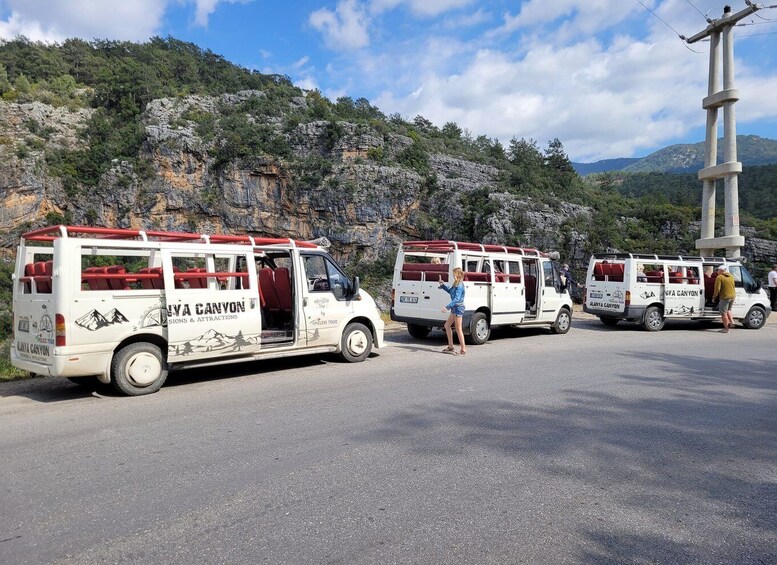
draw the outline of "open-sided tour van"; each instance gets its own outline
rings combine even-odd
[[[132,396],[158,391],[171,369],[209,366],[268,358],[336,351],[349,362],[363,361],[374,347],[382,347],[384,326],[373,299],[359,287],[359,278],[349,279],[326,251],[313,243],[281,239],[67,226],[55,226],[24,233],[18,249],[13,285],[14,338],[11,349],[12,365],[32,373],[67,377],[78,383],[96,379]]]
[[[620,320],[637,321],[645,330],[660,331],[666,319],[716,320],[721,316],[712,300],[718,267],[723,264],[735,278],[736,296],[732,311],[734,319],[740,321],[747,328],[757,329],[762,327],[771,311],[768,297],[741,262],[729,259],[686,256],[662,256],[649,254],[608,253],[592,255],[587,269],[584,311],[598,316],[605,325],[616,325]]]
[[[518,326],[541,325],[549,326],[554,333],[566,333],[571,326],[572,302],[556,266],[549,256],[534,249],[449,241],[411,241],[400,244],[393,275],[391,319],[406,323],[411,336],[421,339],[427,336],[433,327],[442,327],[449,314],[440,311],[449,301],[449,295],[438,287],[440,278],[448,285],[453,281],[452,270],[459,266],[464,272],[465,293],[463,327],[469,343],[482,344],[488,340],[492,327],[501,325]]]

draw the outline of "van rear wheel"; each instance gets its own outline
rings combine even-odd
[[[427,337],[431,331],[431,327],[420,325],[407,323],[407,328],[408,332],[414,339],[423,339]]]
[[[371,352],[373,343],[372,335],[369,329],[364,325],[360,323],[352,323],[347,326],[344,331],[341,340],[341,357],[348,362],[360,362],[365,360]]]
[[[466,338],[466,340],[469,344],[476,345],[481,345],[487,342],[490,335],[490,325],[485,314],[481,312],[476,312],[472,317],[469,326],[469,334]]]
[[[136,342],[126,346],[116,353],[111,364],[111,380],[115,388],[127,395],[136,396],[154,393],[164,384],[168,374],[168,368],[167,363],[159,347],[151,343],[145,342]]]
[[[665,321],[661,309],[655,306],[651,306],[646,309],[642,324],[643,329],[650,331],[659,331],[663,328]]]

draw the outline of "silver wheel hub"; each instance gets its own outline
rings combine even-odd
[[[162,366],[158,358],[154,355],[143,352],[133,356],[128,362],[126,366],[126,376],[134,385],[142,387],[148,386],[158,379],[162,371]]]
[[[477,321],[475,329],[476,334],[479,339],[485,339],[488,334],[488,323],[486,319],[481,319]]]
[[[356,356],[360,355],[366,351],[368,346],[368,339],[364,332],[360,331],[354,331],[347,337],[347,347],[349,351]]]

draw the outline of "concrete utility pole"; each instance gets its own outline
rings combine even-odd
[[[754,13],[763,7],[746,0],[747,7],[732,15],[730,6],[725,5],[723,17],[717,20],[710,20],[706,29],[685,40],[691,44],[709,36],[710,44],[708,94],[703,100],[703,108],[707,110],[705,154],[705,165],[698,175],[703,184],[701,238],[696,241],[696,247],[702,256],[712,256],[715,249],[725,248],[727,257],[738,257],[745,242],[739,231],[738,175],[742,170],[742,165],[737,159],[735,103],[739,98],[739,93],[734,86],[733,26],[742,19]],[[725,236],[715,238],[715,207],[716,179],[724,178]],[[718,110],[723,106],[724,118],[724,162],[717,166]],[[722,63],[723,89],[720,88],[719,62],[722,49]]]

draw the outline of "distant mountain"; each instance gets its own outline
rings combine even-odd
[[[577,173],[583,176],[590,174],[611,171],[619,171],[636,162],[640,161],[640,158],[617,158],[601,160],[593,163],[573,163],[573,166]]]
[[[575,170],[581,175],[610,171],[619,171],[637,173],[651,172],[694,173],[703,168],[704,158],[704,141],[694,144],[679,144],[666,147],[640,159],[612,159],[604,160],[593,163],[573,163]],[[752,166],[772,164],[777,163],[777,140],[768,139],[753,135],[739,135],[737,139],[738,160],[745,166]],[[718,163],[722,162],[723,152],[722,138],[718,145]]]

